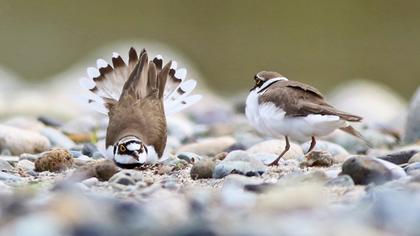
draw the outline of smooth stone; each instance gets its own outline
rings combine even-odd
[[[380,162],[384,165],[391,171],[392,179],[397,179],[402,178],[406,176],[408,176],[407,175],[403,168],[398,165],[395,164],[391,162],[376,158],[374,159]]]
[[[16,181],[21,180],[21,177],[13,175],[8,173],[2,172],[0,172],[0,180],[9,181]]]
[[[381,159],[386,161],[391,162],[398,165],[408,163],[411,157],[412,157],[416,154],[419,153],[419,150],[402,150],[404,151],[399,151],[390,153],[382,156],[378,156],[375,158]]]
[[[348,175],[340,175],[342,176],[338,176],[328,181],[325,185],[329,187],[344,187],[349,188],[354,187],[355,184],[352,178]]]
[[[34,119],[26,117],[20,116],[16,117],[13,117],[3,122],[4,125],[10,126],[21,129],[26,130],[37,132],[44,128],[45,126],[40,122]]]
[[[187,139],[193,136],[194,132],[193,126],[194,126],[191,121],[189,121],[186,117],[182,116],[178,116],[174,117],[170,117],[172,118],[167,120],[168,134],[169,136],[173,136],[175,137],[182,142]]]
[[[408,162],[409,163],[411,163],[420,162],[420,152],[417,153],[410,158]]]
[[[215,161],[214,161],[210,159],[204,159],[194,163],[190,171],[190,175],[192,179],[196,180],[197,179],[201,179],[212,178],[214,169],[216,164]]]
[[[107,181],[114,175],[119,172],[119,168],[115,165],[113,161],[109,160],[105,160],[103,161],[99,161],[95,163],[89,163],[89,164],[78,169],[70,176],[70,180],[79,181],[90,178],[94,177],[98,179],[100,181]]]
[[[0,159],[0,171],[9,171],[13,170],[13,166],[7,161],[3,160]]]
[[[95,130],[98,126],[98,123],[96,119],[92,117],[88,116],[83,116],[85,117],[80,117],[76,118],[65,124],[60,128],[64,133],[69,134],[88,134]]]
[[[416,175],[414,174],[420,173],[420,162],[415,162],[410,164],[404,168],[407,174],[412,175]]]
[[[181,152],[192,152],[198,154],[196,155],[205,156],[214,156],[219,153],[222,152],[228,148],[236,143],[236,140],[232,137],[228,136],[224,136],[222,137],[212,138],[208,138],[202,139],[195,143],[185,145],[180,147],[177,151],[178,153]]]
[[[94,177],[92,177],[87,179],[86,179],[81,182],[83,184],[87,186],[88,187],[90,187],[98,184],[99,182],[98,178]]]
[[[82,165],[84,165],[90,162],[94,162],[94,159],[89,157],[90,156],[82,155],[77,158],[74,158],[74,160],[75,164]]]
[[[329,152],[325,151],[314,150],[309,153],[305,155],[304,159],[301,163],[300,166],[303,167],[316,167],[314,166],[323,167],[328,167],[332,165],[334,161],[332,156]]]
[[[57,119],[47,116],[39,116],[37,120],[47,126],[54,127],[59,127],[63,125],[64,123],[61,121]]]
[[[0,156],[11,156],[12,154],[10,150],[5,148],[3,148],[2,150],[1,148]]]
[[[182,160],[184,160],[188,162],[189,163],[194,163],[199,161],[204,158],[194,153],[190,152],[181,152],[176,154],[176,157]]]
[[[248,149],[255,145],[264,141],[264,139],[257,135],[249,132],[239,132],[234,134],[234,136],[237,141],[238,144],[242,146],[246,149]]]
[[[121,188],[120,184],[121,185],[126,186],[130,185],[134,185],[137,183],[135,182],[143,181],[143,175],[141,175],[141,172],[134,170],[123,170],[113,175],[109,180],[109,181],[114,187]]]
[[[70,152],[64,149],[53,149],[53,150],[45,152],[35,161],[35,171],[40,172],[46,171],[55,172],[60,172],[65,170],[71,168],[74,162],[73,157],[72,157]]]
[[[71,155],[75,158],[77,158],[83,155],[81,151],[74,150],[70,150]]]
[[[361,156],[350,157],[346,162],[343,163],[342,168],[342,175],[346,174],[350,176],[353,180],[355,184],[367,185],[372,182],[379,184],[383,183],[392,179],[392,175],[390,170],[384,165],[373,158]]]
[[[92,156],[92,158],[96,160],[99,159],[103,159],[104,157],[102,153],[98,150],[99,151],[94,152]]]
[[[0,160],[9,162],[11,164],[15,164],[20,160],[19,156],[0,156]]]
[[[0,125],[0,149],[9,149],[13,155],[19,155],[23,153],[38,153],[42,152],[46,150],[50,147],[50,143],[48,139],[38,133],[4,125]]]
[[[69,149],[75,146],[75,143],[69,138],[60,131],[56,129],[49,127],[45,127],[39,132],[43,135],[48,138],[50,142],[53,147],[58,147],[62,148]]]
[[[404,100],[389,88],[377,83],[366,81],[356,81],[352,80],[335,89],[327,95],[331,104],[340,109],[342,109],[351,114],[357,114],[363,117],[364,123],[376,125],[377,124],[385,124],[392,121],[403,114],[406,108]]]
[[[261,175],[266,172],[267,168],[262,162],[257,160],[247,153],[248,152],[237,150],[239,151],[233,151],[228,154],[225,159],[216,165],[213,172],[213,178],[222,178],[228,175],[233,173],[238,174],[249,176],[257,176]]]
[[[98,151],[98,150],[97,146],[91,143],[85,143],[82,148],[82,154],[90,157],[93,157],[93,154]]]
[[[16,164],[16,168],[19,169],[26,170],[24,171],[29,172],[34,171],[35,167],[35,164],[32,162],[28,160],[21,160]]]
[[[317,140],[316,143],[316,144],[313,150],[317,150],[324,151],[329,153],[333,156],[340,155],[347,155],[349,154],[348,151],[341,146],[337,144],[330,142],[321,140]],[[301,147],[303,150],[306,154],[309,149],[311,141],[310,141],[302,144]]]
[[[278,139],[274,139],[272,140],[268,140],[257,144],[248,149],[247,150],[248,153],[253,154],[260,154],[258,153],[271,154],[280,155],[283,151],[285,147],[285,141],[283,140]],[[292,142],[290,142],[290,148],[288,152],[281,158],[284,159],[297,159],[302,158],[304,154],[302,149],[299,145]]]
[[[165,168],[169,170],[170,171],[168,172],[173,171],[184,169],[187,167],[188,167],[188,162],[184,160],[178,158],[172,155],[168,155],[167,159],[161,161],[162,166],[161,164],[160,168],[164,169]]]
[[[38,154],[33,154],[23,153],[25,154],[21,154],[20,157],[21,161],[23,159],[28,160],[33,162],[42,156],[42,153]]]
[[[403,140],[407,143],[413,143],[419,140],[420,140],[420,87],[418,87],[411,101],[408,109],[407,118],[405,124],[405,130]]]

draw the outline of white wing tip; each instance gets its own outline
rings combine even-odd
[[[182,79],[182,80],[186,78],[187,72],[188,71],[184,68],[181,68],[177,70],[175,74],[175,77]]]
[[[103,59],[97,59],[97,67],[100,68],[104,68],[108,66],[108,63]]]
[[[172,61],[172,63],[170,69],[172,69],[176,70],[177,68],[177,62],[176,61]]]
[[[82,88],[89,90],[95,87],[95,85],[94,81],[90,78],[83,77],[79,79],[79,83]]]
[[[100,73],[97,68],[92,67],[88,67],[90,68],[87,68],[87,73],[90,79],[91,78],[95,78],[99,76],[100,74]]]
[[[113,58],[118,58],[119,56],[119,54],[115,52],[113,52],[112,57]]]

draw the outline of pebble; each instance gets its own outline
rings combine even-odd
[[[350,188],[354,187],[355,184],[352,178],[348,175],[342,175],[337,177],[336,177],[328,181],[325,185],[329,187],[343,187]]]
[[[38,133],[9,126],[4,125],[0,125],[0,149],[9,149],[12,155],[19,155],[23,153],[39,153],[45,151],[50,147],[50,143],[48,139]]]
[[[96,160],[101,159],[105,158],[104,157],[104,156],[99,150],[95,152],[94,152],[92,156],[92,158]]]
[[[334,161],[332,156],[329,152],[325,151],[322,151],[314,150],[309,153],[305,155],[304,159],[301,163],[300,166],[303,167],[316,167],[314,166],[323,167],[328,167],[332,165]]]
[[[74,158],[77,158],[83,155],[81,151],[75,150],[69,150],[71,154]]]
[[[81,182],[82,183],[88,187],[90,187],[98,184],[99,182],[98,178],[94,177],[93,177],[86,179]]]
[[[225,159],[216,165],[213,172],[213,178],[222,178],[228,175],[233,173],[238,174],[249,176],[257,176],[261,175],[266,172],[267,168],[262,162],[257,160],[247,153],[248,152],[237,150],[239,151],[233,151],[228,154]]]
[[[197,179],[201,179],[212,178],[214,169],[216,164],[213,160],[209,159],[204,159],[194,163],[190,171],[190,175],[192,179],[196,180]]]
[[[253,146],[264,141],[264,139],[257,135],[252,133],[246,132],[236,132],[234,136],[240,146],[242,146],[246,149],[248,149]]]
[[[11,164],[15,164],[20,160],[19,156],[0,156],[0,160],[9,162]]]
[[[347,112],[353,114],[357,114],[363,117],[363,122],[370,124],[383,124],[391,121],[403,113],[406,107],[404,100],[388,88],[380,84],[367,81],[354,81],[352,80],[342,85],[333,91],[328,95],[330,102],[338,108],[342,108]],[[353,94],[359,94],[356,96]]]
[[[407,119],[405,123],[404,141],[407,143],[413,143],[419,140],[420,140],[420,86],[416,91],[411,101],[410,105],[408,109]]]
[[[42,153],[38,154],[31,154],[25,153],[20,155],[20,159],[23,159],[28,160],[33,162],[42,156]]]
[[[374,159],[378,161],[387,167],[391,172],[392,179],[398,179],[407,176],[407,175],[403,168],[398,165],[395,164],[391,162],[376,158]]]
[[[1,155],[7,156],[11,156],[12,154],[10,150],[6,148],[2,148],[0,154]]]
[[[99,161],[95,163],[91,163],[76,170],[70,177],[71,180],[78,181],[94,177],[98,179],[100,181],[107,181],[114,175],[119,172],[119,168],[115,165],[113,161],[109,160],[105,160],[103,161]]]
[[[274,139],[270,140],[264,141],[253,146],[247,150],[248,153],[253,154],[263,153],[268,154],[274,154],[278,156],[284,150],[285,146],[285,140]],[[298,145],[292,142],[290,142],[290,148],[288,152],[281,158],[284,159],[297,159],[302,158],[304,154],[302,148]]]
[[[23,170],[27,172],[31,172],[34,171],[35,167],[35,164],[32,162],[28,160],[21,160],[16,164],[16,168],[19,169]]]
[[[202,157],[194,153],[190,152],[181,152],[176,154],[176,157],[189,163],[193,163],[197,162],[202,159]]]
[[[46,171],[55,172],[60,172],[72,167],[72,166],[74,162],[70,152],[64,149],[53,149],[53,150],[43,153],[40,158],[38,158],[35,162],[35,171],[40,172]]]
[[[184,169],[187,167],[188,167],[188,162],[182,159],[180,159],[172,155],[168,155],[170,156],[166,159],[160,162],[162,165],[161,164],[160,168],[166,168],[171,170],[169,171],[174,171]]]
[[[86,143],[84,144],[83,145],[82,150],[82,154],[90,157],[93,157],[94,153],[98,151],[98,149],[95,144],[90,143]]]
[[[37,132],[43,128],[44,128],[44,125],[40,122],[31,118],[29,118],[21,116],[16,116],[18,117],[13,117],[3,122],[4,125],[10,126],[21,129],[26,130]]]
[[[408,163],[411,157],[412,157],[420,151],[417,149],[415,150],[406,150],[389,153],[389,154],[381,156],[377,156],[376,158],[381,159],[386,161],[391,162],[398,165]]]
[[[0,159],[0,171],[9,171],[13,170],[13,166],[7,161],[3,160]]]
[[[417,153],[410,158],[408,162],[409,163],[411,163],[420,162],[420,152]]]
[[[64,133],[69,134],[89,134],[97,128],[98,124],[97,120],[95,118],[88,116],[83,116],[85,117],[80,117],[76,118],[65,124],[60,128]]]
[[[143,181],[143,177],[141,174],[141,172],[134,170],[123,170],[113,175],[109,180],[110,184],[115,187],[119,189],[125,188],[121,186],[135,185],[137,183],[135,182]]]
[[[372,182],[379,184],[383,183],[392,179],[392,174],[390,170],[383,164],[376,159],[368,157],[362,156],[355,156],[350,158],[345,162],[343,163],[342,168],[342,175],[345,174],[349,175],[353,180],[355,184],[367,185]]]
[[[91,162],[94,162],[94,159],[89,157],[85,155],[82,155],[77,158],[75,158],[73,159],[75,164],[80,165],[84,165]]]
[[[349,154],[348,151],[341,146],[337,144],[330,142],[321,140],[317,140],[316,144],[313,150],[319,150],[324,151],[329,153],[333,156],[340,155],[347,155]],[[302,144],[301,147],[306,154],[309,149],[310,145],[310,141]]]
[[[210,138],[206,138],[198,141],[198,142],[182,146],[177,150],[178,154],[180,152],[191,152],[201,156],[213,156],[227,149],[236,143],[236,141],[233,137],[227,136],[222,136],[224,137]]]
[[[69,138],[60,131],[54,128],[48,127],[44,127],[40,132],[42,135],[48,138],[50,142],[53,147],[58,147],[68,149],[70,149],[75,146],[75,143]]]
[[[64,123],[61,121],[57,119],[47,116],[39,116],[37,120],[44,124],[44,125],[56,128],[62,126]]]
[[[21,180],[21,177],[17,176],[4,172],[0,172],[0,180],[9,181],[16,181]]]
[[[412,175],[416,175],[420,173],[420,162],[415,162],[410,164],[404,168],[407,174]]]

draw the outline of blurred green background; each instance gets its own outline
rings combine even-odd
[[[155,0],[151,1],[56,1],[2,0],[0,8],[0,63],[28,80],[41,80],[67,69],[95,49],[116,41],[127,41],[139,39],[164,43],[181,52],[197,65],[211,87],[216,88],[222,95],[251,87],[253,75],[258,71],[264,69],[276,70],[291,79],[307,82],[325,91],[341,82],[357,78],[366,78],[389,85],[406,98],[410,97],[420,82],[420,1],[372,0],[325,1],[287,1],[269,0],[265,1],[223,0],[204,1],[200,0],[170,1]]]

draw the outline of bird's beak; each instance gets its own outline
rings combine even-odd
[[[250,91],[250,92],[257,88],[257,85],[253,85],[255,86],[251,88]]]
[[[133,158],[137,161],[139,161],[139,156],[135,151],[134,154]]]

